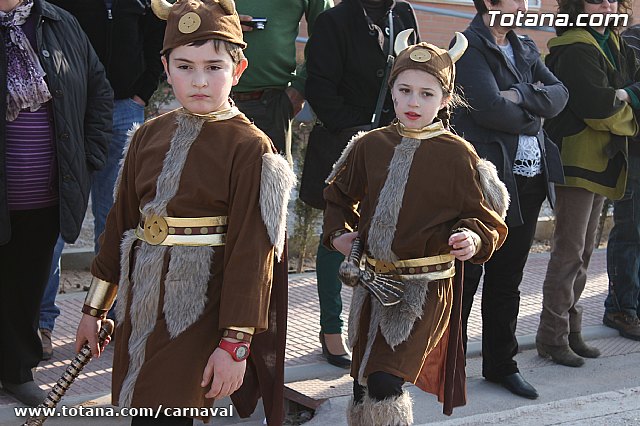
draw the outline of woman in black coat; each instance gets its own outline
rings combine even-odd
[[[456,82],[470,105],[469,109],[459,109],[453,120],[454,128],[460,135],[473,144],[479,156],[494,163],[510,194],[511,202],[507,215],[509,234],[504,244],[484,266],[484,281],[482,299],[483,331],[482,336],[483,375],[487,380],[499,383],[515,394],[532,399],[538,398],[537,392],[520,374],[514,359],[518,346],[515,334],[520,298],[518,289],[523,275],[523,271],[534,236],[539,210],[546,197],[553,204],[554,194],[553,183],[563,183],[563,172],[557,147],[546,137],[542,127],[543,119],[553,117],[563,109],[568,99],[567,88],[544,66],[534,42],[527,37],[518,35],[510,28],[489,25],[490,17],[487,10],[496,10],[505,13],[526,12],[526,0],[474,0],[477,14],[464,33],[469,42],[469,47],[458,63]],[[473,301],[483,270],[483,266],[466,263],[464,275],[463,311],[463,327],[466,342],[466,325]]]
[[[49,274],[53,250],[59,232],[67,242],[73,242],[78,237],[87,205],[92,172],[104,166],[111,130],[112,92],[103,69],[86,36],[75,19],[66,12],[42,0],[0,0],[0,153],[0,305],[0,379],[4,389],[26,405],[35,406],[43,401],[45,394],[33,381],[32,370],[42,358],[42,349],[37,330],[40,302]]]

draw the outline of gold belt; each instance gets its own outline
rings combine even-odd
[[[189,218],[167,217],[153,215],[144,219],[138,226],[135,232],[137,238],[152,245],[181,246],[225,246],[227,225],[227,216]]]
[[[413,259],[401,260],[393,262],[387,262],[368,257],[366,259],[366,267],[376,273],[383,274],[390,274],[402,276],[407,276],[407,278],[424,278],[430,281],[449,278],[455,276],[455,256],[448,254],[433,256]]]

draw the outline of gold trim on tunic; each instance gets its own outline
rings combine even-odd
[[[190,111],[183,107],[181,111],[182,113],[204,119],[208,121],[220,121],[230,119],[240,114],[241,112],[235,105],[230,108],[223,110],[212,112],[206,114],[202,114],[194,113]]]
[[[255,334],[255,328],[253,327],[244,327],[228,326],[227,329],[236,331],[241,332],[252,335]]]
[[[226,239],[226,232],[228,220],[227,216],[189,218],[183,218],[153,215],[144,219],[143,223],[138,225],[135,232],[137,238],[152,245],[179,246],[224,246]]]
[[[450,254],[445,254],[441,255],[433,256],[412,259],[400,260],[393,262],[388,262],[393,264],[397,268],[407,268],[414,267],[414,268],[439,264],[451,262],[455,260],[454,256]],[[375,258],[367,257],[366,260],[371,266],[375,267],[376,263],[381,262]]]
[[[366,257],[366,267],[377,273],[386,274],[391,274],[402,279],[423,279],[428,281],[432,281],[450,278],[455,276],[455,256],[448,254],[440,255],[421,258],[409,259],[392,262],[381,261],[370,257]]]
[[[410,129],[405,126],[399,121],[395,124],[397,131],[401,136],[420,140],[432,138],[443,134],[448,132],[444,127],[441,121],[439,120],[427,126],[425,126],[419,129]]]

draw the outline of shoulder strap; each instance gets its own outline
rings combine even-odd
[[[393,17],[393,9],[390,9],[388,13],[389,27],[389,32],[388,53],[387,60],[381,86],[379,91],[375,109],[371,121],[371,128],[374,129],[378,127],[382,110],[386,97],[388,89],[388,80],[395,59],[393,49],[395,36],[394,32]]]

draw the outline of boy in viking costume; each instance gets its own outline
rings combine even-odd
[[[271,340],[251,345],[253,352],[247,366],[252,336],[283,322],[270,312],[271,287],[286,283],[285,230],[287,200],[295,179],[286,161],[279,155],[265,134],[255,127],[229,100],[229,93],[248,64],[242,53],[244,43],[238,15],[232,0],[178,0],[175,4],[154,0],[153,11],[167,22],[162,54],[165,70],[181,108],[145,123],[133,133],[116,185],[115,201],[101,239],[101,248],[90,269],[95,278],[86,299],[75,345],[88,341],[95,355],[101,351],[96,342],[99,319],[108,311],[117,292],[117,337],[113,373],[113,404],[125,407],[195,408],[184,417],[165,417],[162,424],[192,424],[192,417],[209,418],[205,410],[215,400],[232,394],[240,388],[243,399],[233,399],[240,412],[249,415],[259,391],[249,385],[272,386],[268,393],[278,395],[278,377],[283,368],[275,364],[283,357],[265,353],[265,348],[281,350],[281,346]],[[275,397],[265,411],[270,424],[282,423],[282,400]]]
[[[355,136],[335,165],[324,193],[327,204],[324,223],[326,245],[348,256],[340,275],[347,284],[355,285],[349,321],[349,343],[353,350],[354,397],[348,409],[349,425],[409,425],[413,422],[411,397],[402,388],[404,381],[413,383],[423,390],[436,394],[444,406],[444,414],[451,414],[452,408],[465,403],[464,358],[460,339],[461,261],[484,262],[500,247],[508,231],[503,220],[509,198],[493,167],[479,158],[470,144],[448,130],[449,109],[454,93],[455,62],[466,49],[466,39],[458,32],[457,42],[449,52],[426,43],[406,47],[407,34],[400,33],[396,46],[397,58],[389,78],[397,120],[389,126]],[[364,270],[360,270],[360,255],[364,252]]]

